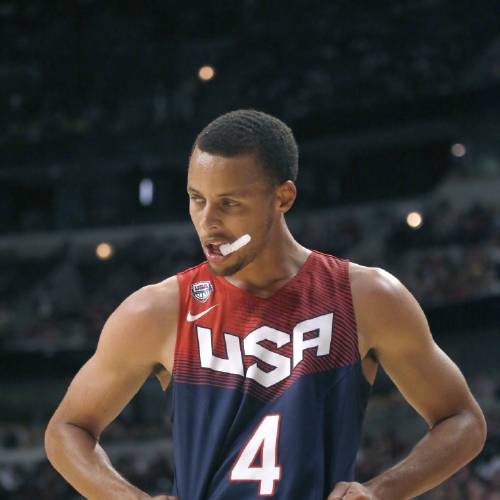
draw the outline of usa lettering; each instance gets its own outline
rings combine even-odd
[[[196,326],[199,345],[201,367],[230,374],[234,374],[253,379],[266,388],[273,386],[290,376],[293,369],[297,367],[303,360],[305,350],[314,349],[317,357],[328,355],[331,347],[333,328],[333,313],[329,313],[300,322],[295,326],[291,334],[266,326],[259,327],[251,332],[244,338],[242,351],[239,337],[228,333],[224,333],[224,339],[227,358],[222,358],[214,355],[212,344],[212,331],[208,328]],[[278,349],[286,345],[291,341],[293,345],[293,352],[292,359],[265,348],[259,343],[266,339],[273,343]],[[257,363],[250,364],[245,373],[244,364],[244,356],[253,356],[275,368],[269,371],[262,370]],[[306,338],[307,333],[317,333],[312,338]]]

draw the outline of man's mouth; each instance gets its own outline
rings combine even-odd
[[[207,248],[210,254],[222,255],[222,253],[220,251],[220,247],[222,243],[216,244],[218,243],[209,243],[208,245],[207,243]]]
[[[236,252],[249,243],[251,240],[251,234],[245,233],[231,243],[215,237],[205,239],[202,244],[204,252],[210,262],[218,262],[227,257],[231,254]]]
[[[208,261],[211,262],[219,262],[226,258],[220,251],[220,246],[228,241],[221,240],[217,240],[212,242],[203,244],[203,249]]]

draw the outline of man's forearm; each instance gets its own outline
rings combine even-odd
[[[45,437],[45,445],[48,458],[54,467],[80,494],[89,500],[144,500],[152,498],[131,484],[114,469],[107,455],[103,449],[91,434],[85,430],[74,425],[58,423],[49,425]]]
[[[374,495],[375,499],[394,500],[404,500],[413,498],[431,489],[441,483],[475,457],[483,447],[486,433],[484,419],[479,415],[468,412],[464,412],[444,420],[438,424],[417,444],[408,457],[395,466],[369,481],[365,484]]]

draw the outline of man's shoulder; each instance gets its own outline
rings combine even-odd
[[[135,359],[134,363],[142,363],[151,364],[160,363],[171,368],[168,361],[172,356],[176,329],[177,317],[177,280],[174,276],[159,283],[145,286],[130,294],[116,309],[107,320],[100,337],[97,351],[103,356],[113,359],[118,359],[119,364],[126,360]]]
[[[144,286],[134,292],[126,298],[120,306],[126,314],[133,316],[153,319],[171,319],[171,315],[176,315],[178,306],[178,299],[179,289],[177,277],[174,275],[160,282]]]
[[[395,340],[402,341],[406,338],[415,337],[418,332],[425,330],[427,325],[423,311],[416,300],[410,292],[395,276],[383,269],[362,266],[355,264],[350,264],[351,282],[353,301],[359,334],[367,346],[395,343]]]
[[[384,269],[377,267],[371,267],[360,265],[349,261],[349,269],[350,281],[353,294],[366,299],[384,299],[388,300],[397,296],[406,290],[403,284],[393,275]]]
[[[349,268],[351,289],[355,314],[358,321],[358,326],[363,326],[363,331],[367,330],[366,326],[369,325],[372,331],[378,325],[382,329],[386,329],[390,323],[393,323],[409,311],[419,309],[417,301],[399,279],[384,269],[375,267],[368,267],[350,263]]]

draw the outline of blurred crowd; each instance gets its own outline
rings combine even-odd
[[[157,127],[168,131],[164,138],[172,144],[189,129],[193,118],[213,115],[215,103],[224,102],[230,107],[240,103],[271,109],[292,121],[304,117],[313,109],[337,109],[396,98],[405,99],[428,95],[445,95],[460,91],[477,82],[457,78],[465,64],[473,58],[496,33],[495,15],[495,2],[488,0],[476,17],[449,0],[434,5],[434,16],[428,16],[428,6],[389,1],[384,9],[366,4],[362,13],[340,4],[299,1],[289,10],[251,0],[223,6],[213,3],[186,5],[181,16],[174,16],[172,4],[164,1],[148,8],[140,6],[117,7],[89,0],[81,0],[49,10],[42,0],[11,1],[1,3],[0,17],[5,33],[3,40],[4,60],[0,77],[3,112],[1,116],[0,142],[12,145],[50,143],[50,149],[64,149],[73,138],[94,137],[93,149],[131,131],[143,138]],[[215,64],[217,88],[208,94],[206,85],[197,78],[198,67],[207,63]],[[398,43],[406,37],[409,24],[419,34],[412,43]],[[465,21],[472,34],[465,40],[461,29]]]
[[[464,209],[456,210],[447,202],[438,202],[425,212],[422,227],[416,230],[403,223],[396,224],[389,233],[386,243],[384,259],[388,268],[393,270],[424,304],[466,300],[500,294],[500,208],[477,203]]]
[[[3,466],[0,470],[0,500],[25,500],[29,499],[52,500],[81,500],[82,498],[51,466],[45,459],[34,463]],[[162,454],[152,458],[146,458],[138,454],[133,457],[123,457],[115,460],[114,465],[121,474],[138,487],[152,494],[170,492],[172,485],[172,469],[169,460]]]

